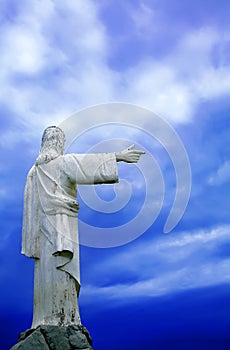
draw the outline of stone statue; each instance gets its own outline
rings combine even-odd
[[[79,205],[76,199],[77,193],[77,184],[95,184],[114,183],[118,182],[117,162],[122,161],[130,163],[136,163],[144,152],[135,149],[133,145],[119,153],[87,154],[63,154],[64,150],[65,137],[64,133],[59,127],[51,126],[46,129],[43,134],[40,153],[35,164],[28,173],[24,197],[24,207],[22,253],[27,256],[35,259],[34,284],[34,307],[32,328],[43,325],[67,326],[80,324],[80,319],[78,305],[78,296],[80,289],[79,250],[77,225]]]

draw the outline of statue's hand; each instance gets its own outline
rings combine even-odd
[[[129,163],[137,163],[139,160],[141,156],[141,155],[145,154],[145,152],[141,150],[134,150],[135,146],[134,144],[125,149],[119,153],[116,153],[116,160],[119,161],[123,161]]]

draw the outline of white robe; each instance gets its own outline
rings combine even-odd
[[[88,154],[84,155],[70,154],[60,156],[46,163],[32,167],[28,175],[25,189],[24,200],[22,254],[35,259],[34,286],[34,296],[33,329],[41,324],[59,325],[80,324],[78,305],[78,296],[80,289],[80,278],[78,232],[78,215],[79,205],[76,200],[77,192],[76,184],[94,184],[118,182],[118,176],[116,158],[114,153],[106,154]]]

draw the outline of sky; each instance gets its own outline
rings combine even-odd
[[[230,315],[230,231],[229,208],[230,160],[229,154],[230,72],[230,3],[226,0],[160,0],[100,0],[59,1],[55,0],[0,0],[0,88],[0,146],[1,152],[0,175],[0,221],[1,225],[0,256],[1,296],[0,300],[1,350],[7,350],[16,343],[18,334],[31,327],[33,300],[33,261],[20,254],[24,187],[28,171],[35,161],[39,151],[42,132],[48,125],[61,125],[69,132],[66,152],[79,153],[105,151],[119,151],[133,143],[146,151],[138,166],[118,163],[120,184],[91,187],[79,186],[79,228],[82,239],[81,252],[81,291],[79,299],[82,323],[90,330],[95,350],[135,349],[230,349],[229,327]],[[175,226],[167,233],[163,232],[171,209]],[[101,231],[108,231],[108,239],[105,244],[99,238]],[[96,239],[92,242],[89,230],[96,230]],[[177,196],[177,207],[172,206]]]

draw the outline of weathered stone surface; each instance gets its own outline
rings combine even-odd
[[[18,338],[18,342],[23,340],[29,336],[29,335],[35,331],[36,330],[32,328],[30,329],[29,329],[25,331],[20,333]]]
[[[86,328],[85,327],[81,328],[78,326],[72,326],[68,327],[67,331],[69,338],[70,345],[71,345],[73,349],[83,349],[87,348],[88,344],[91,344],[92,346],[92,341],[90,336]]]
[[[17,344],[12,347],[11,350],[75,350],[92,350],[92,341],[88,331],[84,326],[80,325],[72,325],[67,327],[57,326],[39,326],[38,328],[26,330],[25,332],[20,333]]]
[[[61,349],[71,350],[71,349],[68,338],[66,327],[46,326],[41,326],[40,329],[46,341],[46,342],[51,350],[63,350]]]
[[[13,350],[27,350],[31,349],[38,350],[36,349],[43,350],[49,350],[49,348],[45,341],[44,337],[42,335],[39,330],[40,329],[37,329],[29,335],[23,340],[16,344],[12,349]]]

